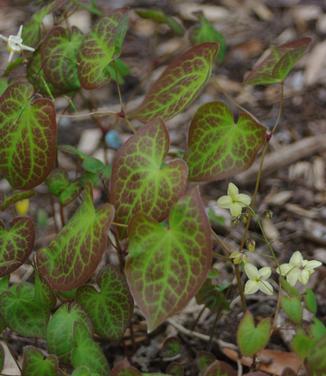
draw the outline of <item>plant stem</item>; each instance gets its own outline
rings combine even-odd
[[[132,132],[132,133],[136,133],[136,130],[132,124],[129,120],[127,114],[125,110],[125,106],[123,102],[121,93],[119,84],[116,82],[117,89],[120,103],[122,112],[123,112],[124,118],[128,126]]]
[[[202,315],[206,308],[205,304],[202,309],[201,309],[194,322],[191,328],[192,332],[195,329]]]
[[[60,204],[60,214],[62,229],[65,225],[65,221],[64,208],[62,204]]]

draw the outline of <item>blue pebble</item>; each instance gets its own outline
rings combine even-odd
[[[119,149],[123,143],[118,132],[114,130],[111,130],[107,132],[105,136],[105,141],[108,147],[109,147],[115,150]]]

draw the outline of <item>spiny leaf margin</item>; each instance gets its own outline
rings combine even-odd
[[[170,63],[159,78],[150,88],[142,104],[134,110],[128,113],[129,119],[137,119],[143,122],[147,122],[155,118],[159,117],[165,120],[169,120],[181,112],[190,104],[195,100],[203,86],[205,85],[211,74],[215,59],[219,49],[219,44],[207,42],[193,47]]]
[[[170,208],[184,192],[186,187],[188,170],[186,165],[182,159],[176,159],[165,163],[164,160],[168,152],[169,146],[169,137],[168,132],[164,123],[161,119],[155,119],[147,125],[138,130],[117,152],[112,167],[112,174],[110,182],[110,202],[116,207],[116,215],[115,220],[120,223],[127,225],[133,216],[137,214],[144,214],[157,220],[162,220],[167,216]],[[126,231],[120,231],[121,237],[126,236]]]
[[[209,181],[225,179],[237,173],[246,169],[252,164],[257,153],[266,140],[266,128],[256,120],[253,116],[246,112],[240,113],[236,123],[232,113],[224,103],[220,102],[211,102],[203,105],[198,109],[192,121],[189,129],[187,149],[184,158],[188,165],[189,169],[189,179],[195,181]]]
[[[104,204],[96,210],[93,203],[91,187],[88,185],[85,190],[83,202],[73,216],[47,248],[43,248],[37,252],[36,259],[37,267],[44,280],[55,290],[66,291],[83,285],[92,275],[101,259],[102,255],[107,243],[107,231],[114,217],[114,209],[112,205],[108,204]]]
[[[208,222],[198,188],[195,188],[179,200],[172,208],[169,215],[169,224],[165,226],[142,215],[135,216],[128,227],[129,243],[125,271],[131,292],[137,304],[146,318],[149,332],[153,330],[166,319],[183,308],[196,293],[206,278],[211,265],[212,253],[211,236]]]

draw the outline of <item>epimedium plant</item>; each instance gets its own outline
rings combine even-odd
[[[326,340],[326,328],[318,318],[316,298],[312,290],[296,288],[297,280],[304,286],[320,262],[304,260],[300,252],[295,252],[288,263],[281,264],[264,233],[260,216],[255,210],[255,201],[261,177],[259,172],[253,197],[242,193],[230,182],[227,194],[216,201],[220,207],[229,209],[233,219],[244,222],[243,238],[238,251],[228,247],[210,225],[200,193],[199,183],[228,179],[251,166],[260,150],[262,167],[269,141],[279,124],[283,103],[284,80],[310,45],[310,37],[273,47],[245,78],[245,84],[258,85],[279,84],[281,96],[280,113],[271,132],[245,108],[235,117],[230,107],[219,101],[205,103],[198,108],[188,130],[187,147],[174,158],[171,153],[168,122],[194,102],[224,56],[225,44],[223,37],[202,14],[197,14],[199,22],[190,29],[189,38],[193,45],[170,62],[159,78],[151,85],[141,104],[129,111],[123,104],[120,112],[107,114],[128,127],[132,134],[123,144],[117,134],[102,128],[104,138],[115,152],[113,163],[103,162],[69,145],[57,145],[57,97],[66,96],[72,104],[76,95],[114,82],[119,86],[129,69],[120,57],[128,25],[128,9],[118,9],[104,15],[94,2],[87,9],[98,18],[88,35],[62,21],[78,7],[78,2],[55,1],[37,12],[16,36],[1,37],[9,50],[9,64],[2,78],[0,105],[0,173],[9,183],[13,191],[1,201],[0,207],[3,212],[15,204],[19,215],[9,223],[0,222],[0,325],[3,332],[7,327],[21,336],[43,338],[47,347],[26,346],[23,353],[22,374],[26,376],[41,375],[147,375],[126,362],[112,368],[97,340],[120,341],[131,324],[135,306],[146,319],[148,331],[152,331],[183,309],[193,297],[218,318],[222,311],[231,309],[227,293],[233,281],[220,283],[212,267],[213,259],[224,253],[224,262],[232,264],[244,314],[237,331],[237,344],[242,355],[251,357],[255,369],[259,356],[277,327],[278,312],[282,309],[296,330],[291,346],[313,375],[325,370],[323,346]],[[36,186],[44,184],[52,201],[60,204],[62,224],[53,240],[39,250],[36,245],[34,220],[27,215],[29,198],[38,194]],[[254,244],[247,238],[251,220],[257,222],[270,249],[278,284],[272,281],[272,268],[268,266],[259,269],[250,262],[250,251],[254,253]],[[275,288],[278,296],[274,319],[266,318],[258,323],[246,306],[246,295],[260,292],[273,295]],[[234,375],[234,370],[227,364],[219,361],[209,352],[197,356],[198,372],[203,375]],[[167,25],[177,36],[184,35],[185,29],[180,21],[159,10],[138,10],[137,15]],[[57,159],[58,149],[75,158],[79,166],[78,173],[73,180]],[[25,262],[33,267],[33,276],[18,283],[10,281],[10,275]],[[177,358],[182,347],[176,338],[166,340],[164,353]],[[98,207],[94,202],[93,187],[99,187],[109,198]],[[184,364],[175,362],[167,367],[166,374],[184,375]],[[43,28],[41,20],[50,13],[54,14],[54,26],[49,31]],[[117,253],[119,265],[104,257],[110,243],[110,251]],[[66,222],[65,209],[70,204],[78,208]],[[303,318],[304,308],[311,312],[312,318],[308,325]],[[25,77],[15,78],[16,67],[25,68]],[[3,366],[4,352],[0,345],[0,366]],[[220,247],[217,254],[212,251],[214,242]]]

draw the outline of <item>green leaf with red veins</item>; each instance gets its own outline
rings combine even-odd
[[[269,84],[280,83],[284,81],[297,62],[299,61],[306,51],[311,42],[311,38],[307,37],[299,39],[278,46],[274,46],[262,56],[250,72],[245,77],[245,83],[255,85],[265,85]]]
[[[19,335],[27,337],[45,337],[46,326],[49,318],[49,310],[38,302],[35,298],[35,290],[33,285],[29,283],[21,283],[12,287],[0,295],[0,314],[3,318],[10,329],[18,333]]]
[[[257,153],[264,143],[266,139],[266,129],[254,117],[247,113],[241,112],[237,121],[235,121],[232,113],[225,104],[218,102],[211,102],[200,107],[196,113],[189,128],[188,141],[188,146],[184,157],[189,169],[189,178],[194,181],[209,181],[225,179],[247,168],[252,164]]]
[[[107,231],[113,219],[114,213],[114,208],[109,204],[105,204],[98,209],[94,207],[91,188],[87,186],[82,204],[73,216],[47,248],[42,249],[37,252],[36,258],[38,270],[45,281],[49,284],[52,289],[64,291],[79,287],[85,283],[92,275],[101,259],[107,243]]]
[[[3,174],[14,188],[25,189],[30,189],[43,182],[54,166],[56,158],[56,138],[57,130],[54,104],[48,99],[42,98],[32,99],[33,91],[32,85],[26,82],[18,81],[8,87],[0,99],[0,174]]]
[[[106,376],[110,375],[110,369],[106,358],[101,348],[93,339],[85,326],[84,326],[77,322],[74,325],[74,329],[73,342],[71,356],[71,363],[75,369],[76,368],[81,366],[85,366],[90,369],[94,373],[100,376]]]
[[[35,293],[34,298],[39,304],[48,309],[51,310],[56,306],[56,297],[54,293],[50,288],[47,283],[44,282],[36,272],[34,279],[34,281]]]
[[[168,224],[159,223],[143,215],[135,216],[132,220],[128,229],[129,237],[128,256],[126,262],[125,270],[130,288],[136,303],[139,307],[147,320],[149,331],[153,330],[170,316],[181,310],[196,293],[204,281],[211,266],[212,252],[210,229],[198,188],[196,188],[182,198],[172,207],[168,220]]]
[[[168,214],[170,208],[184,192],[187,184],[187,167],[184,160],[178,159],[165,163],[165,158],[169,149],[169,138],[168,133],[163,121],[157,119],[136,132],[118,151],[113,162],[110,195],[110,202],[116,207],[116,214],[115,221],[126,225],[135,214],[145,214],[149,217],[159,220],[164,219]],[[120,231],[121,236],[126,236],[126,231]]]
[[[57,376],[59,371],[58,364],[58,358],[54,355],[50,355],[46,357],[41,350],[33,346],[26,346],[24,349],[23,361],[22,374],[24,376]]]
[[[150,88],[142,104],[137,108],[128,114],[129,119],[137,119],[143,122],[159,117],[165,120],[171,119],[186,108],[189,104],[195,100],[201,90],[208,80],[211,74],[215,59],[219,49],[219,44],[215,43],[204,43],[193,47],[177,58],[168,66],[156,82]]]
[[[120,55],[121,50],[125,35],[128,28],[128,16],[125,9],[121,8],[116,10],[106,17],[100,19],[89,34],[85,38],[80,50],[78,58],[78,69],[79,77],[82,87],[89,90],[102,86],[111,80],[109,70],[107,70],[109,64]]]
[[[76,90],[80,88],[80,84],[78,76],[77,63],[77,55],[83,41],[84,37],[80,30],[74,27],[71,31],[61,27],[55,27],[47,37],[46,41],[41,45],[42,66],[46,77],[49,82],[61,92],[67,92]]]
[[[79,289],[77,293],[77,301],[89,316],[94,326],[95,332],[100,336],[113,340],[117,340],[121,339],[130,322],[133,311],[133,300],[126,281],[124,275],[114,268],[110,267],[102,271],[97,280],[98,289],[92,286],[84,286]]]
[[[77,322],[84,326],[90,333],[91,329],[91,326],[88,318],[85,312],[76,304],[64,304],[59,307],[49,320],[47,328],[46,337],[49,352],[56,354],[60,360],[65,363],[69,363],[71,353],[73,338],[73,329],[76,322]]]
[[[27,76],[28,80],[34,87],[36,91],[46,96],[51,98],[51,97],[59,94],[59,92],[49,81],[48,83],[43,69],[40,48],[33,53],[32,57],[27,65]]]
[[[9,274],[15,270],[21,265],[22,265],[30,254],[33,248],[35,233],[33,221],[28,217],[17,217],[11,222],[10,228],[6,228],[3,222],[0,220],[0,277]]]

